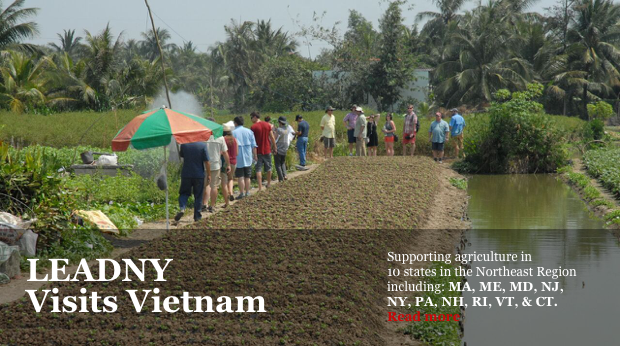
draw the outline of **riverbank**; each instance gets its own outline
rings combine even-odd
[[[386,256],[387,251],[420,252],[452,252],[461,232],[456,226],[461,219],[466,201],[466,193],[450,185],[448,179],[454,172],[424,157],[396,158],[342,158],[330,160],[312,172],[251,196],[189,228],[171,230],[162,237],[140,245],[121,256],[135,258],[175,258],[166,273],[166,282],[156,283],[163,295],[181,295],[184,290],[196,295],[264,296],[268,314],[206,314],[196,318],[191,314],[136,314],[126,299],[125,289],[153,288],[152,276],[141,282],[91,283],[87,289],[103,296],[119,296],[119,310],[113,314],[35,314],[29,301],[0,306],[0,322],[6,323],[11,319],[12,330],[3,330],[3,338],[33,343],[62,341],[69,337],[77,343],[87,343],[93,332],[112,343],[131,344],[196,342],[211,343],[226,342],[236,344],[243,342],[268,344],[341,342],[368,345],[393,344],[396,339],[409,344],[417,344],[395,326],[385,326],[385,278],[388,267]],[[79,294],[80,284],[57,283],[61,297]],[[235,228],[249,211],[255,227]],[[292,231],[282,218],[295,222],[299,229]],[[306,213],[307,219],[295,217],[294,210]],[[341,227],[348,225],[348,229],[328,229],[327,224]],[[146,301],[144,310],[152,309],[153,301]],[[402,229],[402,225],[415,225],[416,230]],[[340,175],[349,176],[351,180],[339,179]],[[328,203],[330,210],[320,207]],[[302,192],[298,186],[307,186]]]
[[[598,180],[589,176],[581,160],[582,159],[573,159],[573,166],[569,166],[559,170],[559,176],[567,185],[571,186],[580,197],[586,204],[591,212],[598,217],[604,220],[607,228],[613,230],[615,235],[620,236],[620,201],[615,198]]]

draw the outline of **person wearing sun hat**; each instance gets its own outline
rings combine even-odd
[[[335,117],[333,114],[334,108],[327,106],[326,113],[321,120],[320,124],[322,131],[322,136],[324,144],[325,151],[324,152],[325,158],[333,158],[333,152],[335,145]]]
[[[290,137],[291,129],[288,125],[287,118],[281,115],[278,119],[278,123],[279,127],[277,127],[276,132],[276,153],[274,159],[279,182],[286,180],[286,167],[285,162],[286,158],[286,154],[290,145]]]

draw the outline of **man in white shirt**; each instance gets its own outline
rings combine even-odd
[[[229,156],[227,152],[228,150],[224,137],[215,138],[213,134],[206,142],[210,165],[210,173],[211,179],[210,184],[205,184],[205,192],[203,195],[203,211],[213,212],[216,203],[218,192],[218,187],[221,183],[220,171],[222,162],[222,158],[225,160],[228,174],[230,171],[230,165]],[[223,188],[224,200],[228,201],[228,191]],[[209,202],[207,207],[207,198],[210,198]],[[208,119],[215,122],[215,120]]]

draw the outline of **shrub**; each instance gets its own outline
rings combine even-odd
[[[489,109],[489,121],[485,124],[476,124],[476,129],[468,128],[468,138],[465,142],[466,166],[478,173],[534,173],[553,172],[566,161],[567,154],[562,145],[563,134],[551,118],[544,114],[542,105],[534,100],[542,94],[542,86],[538,84],[529,84],[526,91],[513,93],[510,99],[504,102],[494,102]],[[505,91],[498,91],[497,96],[505,97]]]
[[[614,115],[613,107],[609,104],[603,101],[600,101],[594,104],[588,104],[587,109],[589,118],[597,120],[604,121],[608,119]]]

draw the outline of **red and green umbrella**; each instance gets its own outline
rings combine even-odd
[[[207,141],[211,135],[218,137],[223,136],[223,126],[211,121],[201,118],[197,116],[166,108],[161,108],[156,110],[148,111],[136,117],[132,120],[122,129],[118,133],[112,141],[112,151],[126,151],[130,144],[136,149],[147,149],[157,147],[164,147],[164,176],[167,174],[166,169],[167,164],[166,151],[165,147],[171,143],[173,136],[178,144]],[[169,229],[168,194],[168,188],[166,183],[166,229]]]
[[[173,136],[178,144],[206,141],[213,134],[216,138],[221,137],[223,133],[223,129],[222,125],[216,123],[194,115],[166,108],[163,108],[155,110],[149,111],[136,117],[132,120],[122,129],[118,133],[112,141],[112,151],[126,151],[130,144],[136,149],[145,149],[163,146],[167,146],[171,141]]]

